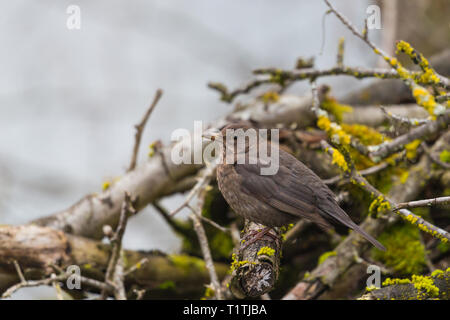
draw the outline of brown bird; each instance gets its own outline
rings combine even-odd
[[[336,202],[334,193],[330,190],[314,172],[290,154],[274,145],[258,133],[258,143],[251,145],[245,138],[245,146],[240,149],[236,147],[238,139],[234,133],[232,139],[227,139],[227,129],[241,129],[245,132],[253,127],[245,123],[237,123],[228,125],[222,129],[221,133],[213,137],[223,143],[223,155],[225,160],[228,151],[232,156],[217,167],[217,177],[219,189],[234,212],[251,221],[270,227],[287,225],[303,218],[315,223],[324,230],[332,228],[337,225],[343,225],[357,232],[379,249],[386,250],[379,242],[359,227]],[[278,148],[279,156],[279,169],[274,175],[261,175],[261,169],[268,166],[267,162],[256,153],[256,160],[254,150],[259,150],[259,142],[266,143],[269,156],[271,147]],[[243,156],[246,162],[238,161],[239,156]]]

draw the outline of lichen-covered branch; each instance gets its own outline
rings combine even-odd
[[[229,283],[229,289],[234,297],[240,299],[247,297],[258,297],[272,290],[278,278],[281,252],[281,235],[278,228],[270,228],[266,234],[256,240],[252,237],[257,237],[259,232],[265,228],[265,226],[246,220],[244,228],[241,235],[242,241],[237,253],[233,254],[232,272],[232,277]]]
[[[2,225],[0,229],[0,293],[20,281],[12,261],[17,261],[21,268],[25,277],[28,281],[41,280],[56,272],[54,265],[63,270],[72,265],[78,266],[81,270],[81,276],[103,282],[108,263],[110,259],[111,247],[100,242],[77,236],[70,235],[54,229],[32,225],[14,226]],[[136,287],[140,289],[146,289],[149,297],[158,296],[183,297],[202,296],[204,289],[202,285],[209,283],[209,276],[203,260],[198,258],[185,255],[167,255],[154,251],[139,251],[123,250],[124,258],[124,270],[135,270],[131,272],[126,272],[124,281],[126,289]],[[219,278],[224,278],[229,266],[220,263],[215,263],[215,268]],[[100,292],[99,288],[91,285],[87,282],[82,285],[82,290]],[[148,263],[142,264],[143,259],[147,259]]]
[[[435,299],[450,300],[450,268],[445,271],[439,270],[434,271],[430,276],[413,276],[412,279],[389,279],[383,283],[387,286],[378,289],[374,288],[369,288],[369,292],[360,297],[359,300],[416,300]]]
[[[411,130],[407,133],[398,137],[391,141],[375,146],[369,146],[368,148],[370,156],[373,160],[377,162],[386,157],[400,150],[407,144],[417,139],[421,139],[428,135],[432,135],[447,129],[450,123],[450,110],[441,115],[435,121],[431,121],[418,127]]]
[[[352,266],[356,263],[360,255],[369,248],[369,243],[355,232],[351,232],[334,250],[332,255],[330,255],[284,296],[283,299],[292,300],[313,299],[319,296],[329,287],[333,287],[337,280]],[[432,163],[428,157],[422,156],[421,160],[415,165],[411,167],[409,176],[405,183],[401,185],[392,187],[387,196],[395,202],[403,202],[412,200],[419,194],[425,184],[430,178],[431,165]],[[367,232],[376,237],[388,226],[398,221],[399,217],[398,215],[381,216],[376,219],[368,216],[360,226]],[[433,145],[433,150],[441,147],[441,142],[450,145],[446,138],[442,137]]]

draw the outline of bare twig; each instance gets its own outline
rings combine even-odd
[[[44,279],[38,280],[26,280],[17,261],[13,261],[17,272],[20,279],[20,282],[12,286],[5,291],[2,296],[3,299],[11,296],[15,292],[22,288],[29,287],[35,287],[54,284],[54,283],[66,281],[70,277],[79,277],[80,282],[99,289],[104,290],[107,292],[112,292],[113,288],[112,286],[102,282],[82,276],[70,273],[65,272],[60,269],[62,274],[56,275],[52,273],[50,277]]]
[[[205,262],[206,268],[208,269],[214,294],[218,300],[223,300],[223,294],[221,290],[220,282],[215,269],[206,234],[197,211],[202,209],[203,203],[203,198],[204,197],[200,196],[197,204],[198,210],[196,210],[191,213],[190,218],[193,222],[194,230],[196,231],[202,252]]]
[[[207,165],[205,169],[201,171],[200,175],[196,184],[191,190],[181,205],[171,212],[170,215],[172,217],[184,208],[188,206],[193,197],[199,194],[203,187],[207,185],[210,181],[215,171],[215,165],[210,164],[212,165]]]
[[[112,246],[111,255],[109,261],[108,266],[105,277],[105,282],[109,284],[114,284],[116,298],[121,299],[121,300],[126,299],[123,290],[123,275],[122,252],[122,241],[126,227],[129,215],[135,214],[136,212],[134,208],[133,208],[131,196],[127,193],[125,193],[124,203],[123,201],[118,227],[113,235],[107,234],[110,239]],[[101,297],[106,298],[106,292],[104,290]]]
[[[386,114],[387,117],[399,122],[407,124],[411,126],[415,126],[425,124],[431,121],[429,120],[431,119],[425,119],[411,118],[397,115],[392,113],[388,111],[382,106],[380,106],[380,107],[384,114]]]
[[[371,158],[374,162],[378,162],[382,159],[392,154],[401,150],[403,146],[413,141],[413,140],[420,139],[427,135],[431,135],[447,129],[450,122],[450,111],[448,110],[434,121],[431,121],[424,124],[411,130],[407,133],[398,137],[391,141],[383,143],[379,145],[373,146],[368,146],[369,154]]]
[[[420,200],[401,203],[397,204],[392,210],[397,211],[401,209],[407,209],[421,207],[427,207],[441,205],[445,205],[450,204],[450,196],[446,196],[448,197],[439,197],[437,198]]]
[[[389,167],[389,163],[385,162],[379,164],[360,171],[359,173],[363,176],[367,176],[373,174],[374,174],[385,169]],[[329,185],[335,184],[342,180],[342,182],[347,183],[351,181],[348,179],[343,178],[340,174],[336,176],[322,181],[326,184]]]
[[[133,148],[133,152],[130,164],[128,170],[128,171],[132,171],[136,166],[137,158],[139,150],[142,134],[146,124],[150,116],[157,104],[163,93],[162,89],[158,89],[153,100],[153,101],[150,106],[147,110],[142,119],[141,122],[136,125],[135,126],[136,131],[135,136],[135,143]]]
[[[222,226],[210,219],[201,215],[201,212],[197,212],[197,210],[190,205],[188,203],[187,207],[193,212],[202,220],[214,227],[223,232],[228,233],[230,232],[230,229]]]
[[[149,260],[148,258],[144,258],[139,261],[139,262],[135,264],[123,273],[125,277],[139,269],[144,265],[149,262]]]
[[[231,103],[235,97],[241,94],[245,94],[249,93],[252,89],[257,87],[263,84],[271,83],[270,79],[265,79],[261,80],[257,79],[250,82],[241,88],[236,89],[230,92],[228,90],[224,84],[212,82],[208,83],[208,87],[219,92],[221,95],[221,100],[228,103]]]
[[[390,56],[381,49],[374,44],[367,36],[357,30],[349,20],[332,5],[328,0],[324,0],[325,3],[341,22],[356,36],[362,40],[371,48],[372,48],[375,53],[381,56],[384,60],[388,62],[392,61]],[[436,76],[440,79],[438,84],[442,86],[447,89],[450,87],[450,82],[447,78],[440,75],[436,73]],[[401,77],[410,87],[412,82],[403,77]],[[395,67],[390,63],[390,64],[394,69],[398,69]]]

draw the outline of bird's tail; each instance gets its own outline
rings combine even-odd
[[[386,251],[386,248],[379,242],[373,237],[367,233],[357,225],[355,224],[351,226],[352,229],[360,234],[366,239],[374,245],[374,246],[383,251]]]

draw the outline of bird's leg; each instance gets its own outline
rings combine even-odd
[[[269,236],[275,240],[279,240],[277,236],[270,233],[271,227],[264,227],[263,229],[258,231],[254,231],[247,235],[245,240],[246,240],[241,249],[245,249],[247,247],[251,244],[261,239],[266,235]],[[246,239],[251,238],[248,240]]]

